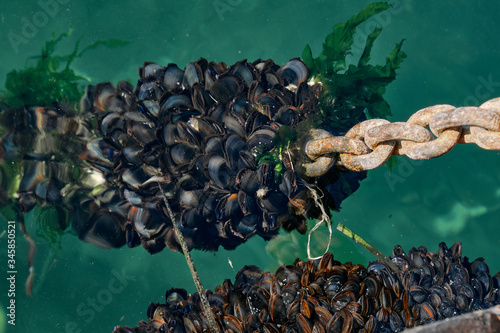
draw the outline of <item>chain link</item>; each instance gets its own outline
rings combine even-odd
[[[391,155],[405,155],[412,159],[419,160],[429,159],[443,155],[454,147],[458,143],[474,143],[483,149],[494,150],[500,150],[500,97],[490,100],[477,107],[456,107],[444,104],[432,106],[419,110],[409,118],[407,122],[398,122],[392,123],[383,119],[371,119],[360,123],[351,128],[344,136],[334,136],[325,130],[315,129],[310,131],[310,139],[305,146],[306,155],[314,162],[304,164],[305,175],[311,177],[316,177],[326,174],[334,164],[343,166],[350,170],[357,171],[362,171],[374,169],[385,163]]]

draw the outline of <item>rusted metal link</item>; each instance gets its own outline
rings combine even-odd
[[[445,129],[450,127],[465,126],[467,125],[472,126],[478,126],[493,131],[500,131],[500,117],[491,111],[482,109],[478,107],[461,107],[455,109],[441,112],[432,117],[429,126],[432,132],[437,136]]]
[[[314,140],[309,141],[306,147],[306,151],[309,157],[314,160],[323,155],[327,154],[331,154],[333,152],[339,153],[350,152],[357,155],[366,154],[370,152],[370,150],[362,140],[356,139],[352,139],[345,137],[339,136],[327,138]]]
[[[305,151],[309,158],[315,162],[305,164],[305,171],[307,176],[316,177],[323,175],[336,163],[354,171],[371,170],[385,163],[391,155],[404,155],[417,160],[429,159],[443,155],[458,143],[475,143],[483,149],[494,150],[500,150],[500,97],[488,101],[477,107],[455,107],[447,104],[431,106],[418,111],[405,122],[392,123],[382,119],[372,119],[359,123],[349,130],[344,137],[336,137],[323,130],[312,130],[310,134],[311,140],[305,144]],[[340,159],[336,157],[340,153]]]
[[[450,150],[459,140],[462,132],[461,127],[449,127],[442,132],[437,138],[431,141],[419,143],[401,139],[399,153],[401,155],[406,155],[415,160],[421,160],[441,156]],[[454,106],[450,105],[437,105],[425,108],[418,111],[408,119],[408,123],[424,127],[429,126],[430,120],[438,113],[454,109]]]
[[[306,153],[311,159],[316,161],[309,163],[304,163],[303,166],[306,175],[310,177],[318,177],[323,175],[327,173],[330,168],[335,164],[336,160],[333,156],[328,156],[334,152],[328,152],[325,150],[323,150],[323,154],[329,154],[327,155],[318,157],[314,152],[308,152],[308,146],[310,142],[314,142],[318,140],[330,139],[333,138],[333,135],[327,131],[320,129],[311,129],[309,133],[311,139],[306,145],[305,149]]]
[[[371,128],[366,135],[365,140],[366,143],[369,148],[373,149],[381,143],[387,141],[396,139],[399,140],[407,140],[419,143],[427,142],[434,139],[433,135],[426,129],[417,125],[400,122],[396,122]]]
[[[340,154],[342,164],[351,170],[356,171],[370,170],[376,168],[386,162],[393,152],[396,143],[394,140],[391,140],[378,144],[372,151],[367,154],[361,155],[357,155],[353,152]],[[365,139],[366,134],[373,128],[390,123],[389,121],[382,119],[370,119],[356,125],[347,132],[345,136],[349,138],[358,139]]]
[[[483,128],[476,126],[471,126],[470,131],[473,139],[477,145],[484,149],[491,150],[500,150],[500,130],[495,131],[491,130],[487,130]],[[500,118],[500,97],[485,102],[479,107],[495,113]]]

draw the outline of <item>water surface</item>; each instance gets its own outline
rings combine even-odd
[[[28,57],[39,53],[45,41],[73,27],[73,35],[60,45],[62,54],[70,51],[78,37],[83,35],[82,46],[100,39],[117,38],[133,42],[118,49],[101,48],[90,51],[74,63],[75,70],[91,79],[94,84],[102,81],[137,80],[137,68],[146,60],[165,65],[173,61],[181,67],[201,57],[230,64],[242,59],[272,58],[279,65],[300,54],[308,42],[316,55],[320,50],[323,40],[334,24],[345,20],[366,6],[369,1],[265,1],[261,0],[179,1],[70,1],[8,1],[0,3],[0,80],[2,85],[7,72],[15,68],[22,69]],[[444,157],[416,164],[403,157],[391,175],[385,166],[370,172],[358,191],[344,202],[341,212],[334,214],[334,221],[341,221],[388,255],[397,243],[407,249],[422,245],[436,251],[439,242],[462,241],[465,255],[473,259],[480,256],[485,257],[493,273],[500,269],[500,153],[481,149],[473,145],[456,147]],[[149,302],[164,302],[164,292],[173,286],[195,290],[181,254],[167,251],[151,256],[141,248],[101,250],[80,241],[70,234],[63,238],[60,250],[51,250],[44,240],[34,234],[38,249],[36,260],[36,277],[33,297],[27,299],[22,290],[26,269],[26,244],[18,230],[17,266],[16,327],[7,326],[7,332],[110,332],[114,325],[132,325],[145,318]],[[477,105],[488,99],[500,96],[500,44],[497,20],[500,4],[493,1],[466,1],[440,2],[420,0],[416,1],[392,1],[394,8],[389,14],[373,19],[360,29],[359,46],[371,24],[380,24],[384,29],[372,52],[374,63],[381,63],[397,41],[405,39],[403,48],[408,57],[399,71],[397,80],[388,87],[386,97],[393,110],[392,121],[403,121],[420,108],[436,104]],[[305,254],[306,237],[297,235],[284,241],[281,252],[268,255],[265,241],[255,238],[236,250],[214,253],[194,252],[193,257],[206,288],[213,288],[225,278],[232,278],[243,265],[252,263],[273,271],[280,265],[276,260]],[[374,258],[363,249],[335,233],[333,250],[336,260],[366,263]],[[5,310],[7,285],[1,276],[1,306]],[[6,238],[1,237],[1,268],[6,264]],[[11,42],[13,34],[23,38],[22,42]],[[28,226],[34,230],[36,221],[28,218]],[[39,25],[30,31],[28,26],[35,23]]]

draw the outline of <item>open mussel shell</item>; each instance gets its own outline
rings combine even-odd
[[[231,193],[222,197],[219,201],[215,209],[215,213],[218,220],[223,221],[230,219],[237,219],[241,218],[241,211],[239,206],[238,197],[237,193]]]
[[[207,222],[211,223],[215,221],[215,208],[217,207],[218,203],[223,196],[228,194],[215,189],[213,190],[204,191],[199,199],[197,209],[197,213],[205,218]]]
[[[112,112],[101,118],[98,125],[99,129],[102,133],[105,136],[109,136],[112,132],[116,130],[121,130],[123,133],[126,129],[126,127],[125,120],[120,113]]]
[[[208,110],[216,102],[213,98],[209,93],[209,92],[204,89],[202,85],[197,83],[192,87],[191,92],[191,96],[193,107],[202,114],[204,114],[206,110]]]
[[[241,190],[237,193],[237,198],[239,206],[241,211],[245,216],[257,214],[259,213],[257,202],[254,197]]]
[[[307,67],[303,61],[297,58],[291,60],[281,67],[276,73],[281,77],[283,81],[285,86],[292,84],[296,86],[305,81],[306,81],[309,75],[309,71]]]
[[[300,120],[300,116],[296,108],[292,106],[285,105],[285,106],[280,107],[280,109],[279,109],[274,117],[278,122],[284,125],[289,126],[294,126],[298,124]]]

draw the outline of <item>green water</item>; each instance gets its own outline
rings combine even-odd
[[[89,52],[75,62],[75,69],[96,83],[103,81],[137,80],[137,68],[146,60],[166,65],[175,61],[180,67],[201,57],[230,64],[241,59],[271,58],[280,64],[300,55],[304,46],[309,42],[315,55],[321,50],[321,43],[334,24],[343,21],[366,6],[368,1],[267,1],[260,0],[180,1],[90,1],[64,0],[47,9],[43,2],[6,0],[0,3],[0,81],[11,69],[24,67],[26,57],[37,54],[54,30],[58,34],[74,27],[74,35],[62,44],[61,52],[70,52],[77,38],[83,34],[82,46],[100,39],[117,38],[133,42],[119,49],[100,48]],[[385,167],[370,172],[358,191],[344,202],[341,212],[334,214],[334,220],[342,222],[388,255],[397,243],[407,249],[422,245],[436,251],[439,242],[462,241],[465,255],[473,258],[484,256],[493,273],[500,270],[500,153],[481,149],[472,145],[456,147],[444,157],[416,164],[403,157],[391,176]],[[32,299],[24,295],[26,244],[18,229],[17,234],[16,326],[5,325],[8,286],[6,282],[7,248],[6,236],[0,237],[0,287],[2,314],[0,331],[15,332],[111,332],[114,325],[134,325],[145,317],[149,302],[164,302],[164,292],[175,285],[194,292],[194,287],[181,255],[166,250],[152,257],[141,248],[101,250],[80,241],[72,235],[64,237],[60,250],[52,251],[40,237],[34,236],[38,249],[35,265],[37,272]],[[386,94],[394,115],[391,121],[403,121],[420,108],[435,104],[478,105],[486,100],[500,95],[500,47],[498,17],[500,5],[497,1],[402,1],[393,1],[394,10],[366,23],[383,25],[384,29],[372,52],[374,63],[380,63],[397,42],[404,38],[404,51],[409,55]],[[253,264],[274,271],[279,264],[275,259],[288,260],[296,255],[305,256],[306,237],[296,235],[269,243],[270,256],[266,250],[266,243],[257,237],[235,250],[215,253],[194,252],[193,257],[206,288],[213,288],[225,278],[232,278],[244,264]],[[374,259],[361,248],[335,232],[333,249],[336,260],[366,263]],[[362,35],[370,26],[361,26],[360,46],[364,42]],[[36,221],[28,219],[27,227],[34,231]],[[320,254],[324,242],[313,250]]]

